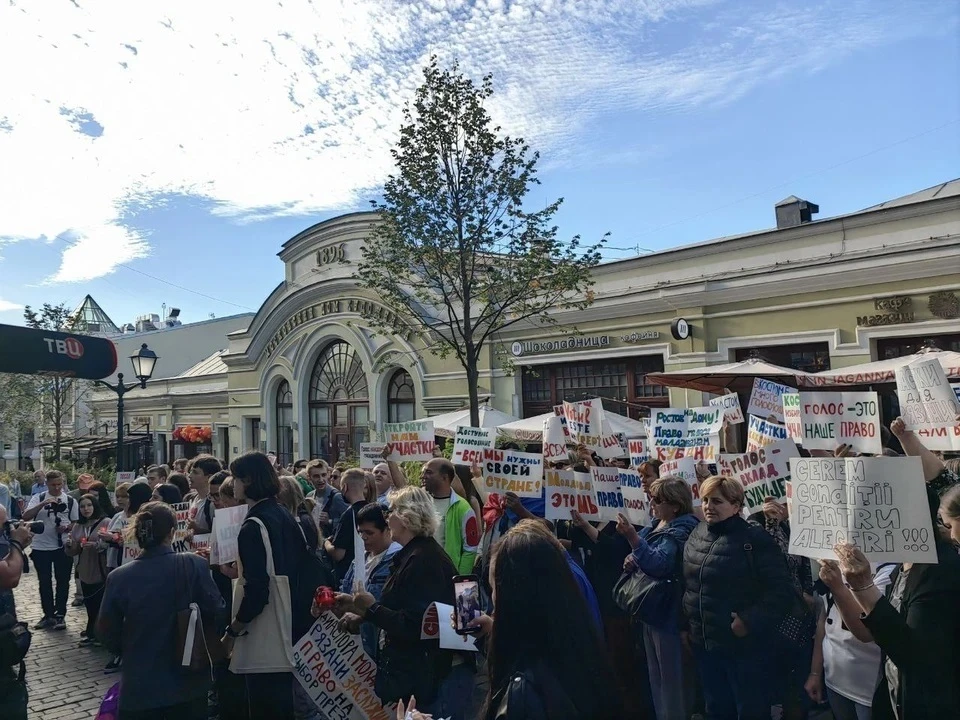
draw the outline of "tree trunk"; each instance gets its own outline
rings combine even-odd
[[[474,355],[467,358],[467,366],[466,370],[468,385],[470,412],[470,423],[472,427],[480,427],[479,408],[478,372],[477,363],[477,359]]]

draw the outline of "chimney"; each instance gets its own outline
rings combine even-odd
[[[819,206],[792,195],[775,205],[775,210],[778,230],[793,227],[812,222],[812,215],[819,212]]]

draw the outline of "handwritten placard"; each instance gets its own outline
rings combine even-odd
[[[190,519],[190,502],[177,503],[170,506],[176,515],[177,525],[172,546],[174,552],[191,552],[190,541],[186,538],[190,532],[189,525]]]
[[[803,436],[803,430],[802,413],[800,407],[800,397],[799,393],[784,393],[782,397],[784,423],[787,430],[788,437],[798,444],[802,444]]]
[[[383,461],[382,455],[385,443],[361,443],[359,450],[359,460],[361,469],[372,469],[378,464]]]
[[[854,451],[879,455],[882,451],[880,424],[880,409],[876,392],[801,392],[801,417],[803,428],[803,445],[810,450],[833,450],[840,444],[849,445]]]
[[[619,469],[618,476],[618,481],[624,505],[624,513],[633,525],[649,526],[653,520],[649,497],[643,488],[640,474],[636,470],[632,469]]]
[[[465,426],[457,426],[452,455],[452,462],[455,464],[471,466],[475,463],[480,465],[484,460],[484,450],[494,448],[495,428],[480,428]]]
[[[721,408],[701,407],[682,409],[674,408],[654,411],[652,426],[652,438],[648,437],[656,449],[658,459],[662,461],[686,457],[690,457],[701,460],[714,461],[719,453],[719,435],[723,422],[723,412]]]
[[[593,466],[591,470],[593,485],[596,495],[600,521],[616,521],[618,513],[623,511],[624,502],[619,483],[619,468]]]
[[[649,446],[646,438],[629,438],[627,442],[630,461],[630,465],[635,468],[639,468],[643,463],[649,461]]]
[[[386,441],[391,447],[391,452],[387,459],[395,462],[404,461],[427,461],[433,458],[433,453],[435,442],[434,425],[432,421],[415,421],[399,423],[388,423],[384,425],[384,436]]]
[[[546,417],[543,424],[543,433],[542,444],[544,461],[549,462],[556,462],[565,461],[569,459],[566,443],[567,435],[564,429],[564,419],[555,415]]]
[[[659,477],[673,476],[684,480],[690,486],[693,498],[693,505],[696,507],[701,505],[699,490],[699,479],[697,473],[697,461],[692,457],[683,457],[672,460],[664,461],[661,465],[659,471]]]
[[[773,497],[777,502],[785,503],[787,494],[786,485],[790,478],[789,460],[799,457],[799,452],[795,443],[787,438],[743,454],[720,454],[718,461],[718,469],[722,475],[738,479],[744,487],[746,510],[751,513],[761,509],[767,497]]]
[[[571,519],[571,511],[575,510],[588,521],[598,521],[600,517],[595,493],[590,473],[584,473],[567,470],[546,469],[544,473],[545,495],[545,519],[554,521]]]
[[[512,492],[521,497],[540,498],[542,493],[543,461],[542,455],[509,450],[486,449],[484,453],[483,470],[483,478],[486,491],[500,493]]]
[[[744,422],[744,418],[738,393],[729,393],[716,398],[712,398],[709,403],[711,407],[717,407],[722,409],[724,414],[724,420],[729,424],[740,424]]]
[[[438,640],[440,649],[444,649],[468,652],[474,652],[478,651],[475,638],[469,635],[458,635],[451,624],[450,619],[455,606],[435,602],[430,604],[424,614],[421,624],[421,640]],[[476,606],[479,613],[479,601]]]
[[[788,432],[786,426],[774,423],[751,415],[749,419],[747,443],[747,451],[754,451],[761,447],[771,444],[779,440],[788,439]]]
[[[895,562],[937,563],[934,533],[921,462],[919,457],[858,457],[854,458],[796,458],[790,461],[791,479],[788,485],[788,502],[791,531],[789,554],[822,559],[835,559],[834,545],[841,541],[857,545],[872,563]]]
[[[750,415],[755,415],[762,418],[773,417],[779,422],[784,422],[782,396],[787,393],[796,393],[797,389],[762,378],[756,378],[754,384],[747,412]]]
[[[210,564],[225,564],[238,560],[238,538],[239,532],[248,510],[248,506],[244,504],[236,507],[218,509],[214,515],[212,532],[219,562],[215,563],[212,555]]]
[[[619,437],[610,431],[608,424],[604,421],[604,412],[601,400],[597,399],[592,399],[574,403],[563,402],[563,413],[566,420],[566,427],[572,441],[576,444],[582,444],[602,458],[607,459],[621,457],[623,453]]]
[[[900,405],[900,414],[909,430],[947,428],[952,428],[960,411],[960,404],[953,390],[950,386],[940,361],[934,358],[915,361],[896,370],[897,393]]]

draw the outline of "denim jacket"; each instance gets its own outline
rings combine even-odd
[[[403,548],[399,543],[393,542],[388,548],[377,564],[368,575],[366,582],[366,590],[379,602],[383,588],[389,578],[392,568],[392,557]],[[370,623],[363,623],[360,632],[362,644],[365,651],[371,658],[376,658],[378,629]],[[345,576],[341,586],[341,592],[353,594],[354,566],[352,563]]]

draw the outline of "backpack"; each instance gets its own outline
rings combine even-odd
[[[314,622],[311,609],[317,588],[324,586],[338,590],[334,570],[328,562],[310,550],[300,524],[296,523],[303,539],[303,545],[297,565],[296,579],[291,588],[291,602],[293,634],[293,642],[299,640],[310,628]]]

